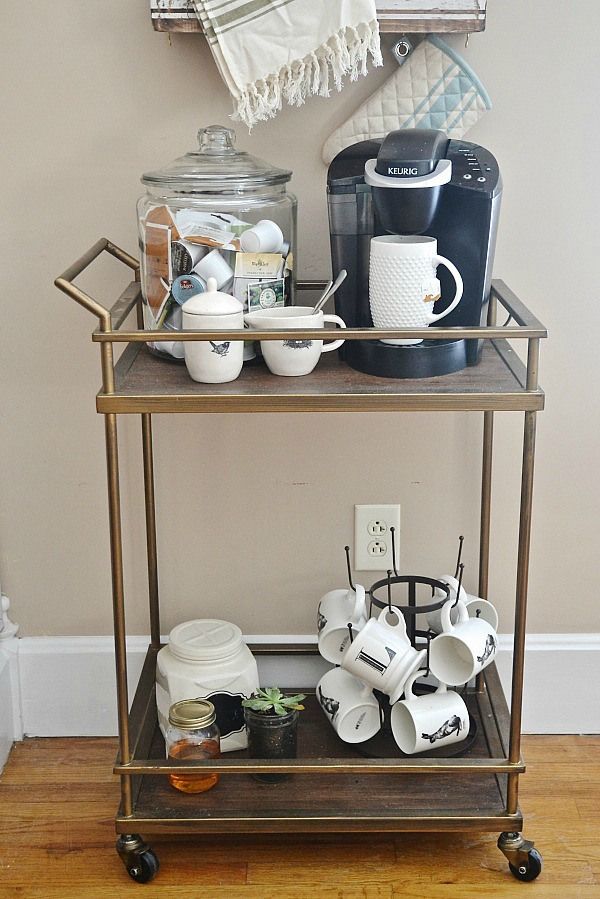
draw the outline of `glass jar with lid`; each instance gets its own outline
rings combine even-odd
[[[210,701],[202,699],[186,699],[173,704],[169,711],[169,724],[165,737],[167,758],[190,762],[220,758],[220,735],[216,720],[215,708]],[[200,770],[198,773],[173,773],[168,775],[172,786],[182,792],[191,793],[205,792],[215,786],[220,778],[217,773],[205,773]]]
[[[293,303],[294,289],[294,252],[296,240],[296,198],[285,189],[292,174],[290,170],[281,169],[236,148],[234,130],[214,124],[198,132],[199,147],[158,170],[146,173],[141,177],[147,193],[138,201],[138,217],[145,330],[162,328],[176,332],[182,327],[181,307],[186,300],[205,289],[208,277],[216,277],[217,289],[234,294],[249,310]],[[149,344],[156,352],[183,359],[183,346],[174,333],[174,341]]]

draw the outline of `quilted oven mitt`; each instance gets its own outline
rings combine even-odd
[[[327,166],[340,151],[353,144],[364,140],[382,138],[391,131],[410,127],[440,129],[452,138],[460,139],[491,106],[490,98],[481,82],[462,57],[436,35],[429,35],[417,47],[398,70],[370,97],[358,109],[353,115],[328,138],[321,153]]]

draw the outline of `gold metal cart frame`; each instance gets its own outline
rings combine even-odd
[[[405,329],[346,329],[345,340],[412,337],[423,339],[472,338],[484,341],[480,364],[443,377],[412,381],[378,378],[356,372],[337,359],[324,357],[315,372],[300,379],[274,378],[261,366],[245,367],[238,381],[219,385],[201,385],[190,380],[184,366],[166,364],[147,351],[148,332],[143,331],[139,262],[107,239],[100,240],[55,281],[55,285],[100,319],[91,339],[101,345],[102,384],[95,404],[105,420],[119,735],[119,753],[114,769],[121,781],[121,804],[116,819],[117,849],[133,879],[143,882],[152,878],[158,867],[156,857],[137,832],[170,834],[211,832],[502,831],[498,842],[517,878],[531,881],[541,871],[541,856],[521,835],[523,819],[518,804],[518,776],[526,770],[520,754],[523,678],[536,419],[545,402],[538,383],[539,347],[548,332],[502,281],[493,281],[486,327]],[[470,692],[471,707],[480,721],[477,745],[461,758],[366,759],[334,738],[333,731],[322,726],[311,696],[301,729],[299,758],[284,761],[247,759],[239,752],[217,761],[190,763],[166,761],[157,721],[154,689],[156,653],[161,649],[152,430],[152,413],[245,412],[367,412],[470,411],[483,413],[483,439],[479,571],[479,596],[488,596],[494,412],[523,411],[524,421],[511,704],[509,714],[495,666],[487,667]],[[117,421],[119,414],[141,415],[151,640],[131,710],[128,697]],[[134,279],[109,310],[72,283],[104,250],[134,270]],[[198,770],[223,774],[218,792],[203,794],[202,801],[170,789],[165,774]],[[253,340],[338,338],[340,332],[320,329],[301,331],[253,331]],[[287,782],[283,793],[238,775],[275,772],[302,775]],[[178,335],[179,340],[240,340],[247,332],[187,331]],[[287,654],[316,653],[314,645],[251,646],[254,653]],[[356,811],[353,786],[355,775],[369,775],[370,788]],[[507,341],[527,339],[526,367]],[[497,326],[498,303],[505,309],[514,325]],[[136,308],[138,330],[124,330],[124,322]],[[154,331],[151,341],[173,340],[171,331]],[[116,364],[113,358],[113,344],[128,344]],[[299,288],[318,289],[321,282],[302,282]]]

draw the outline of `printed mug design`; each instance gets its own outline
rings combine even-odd
[[[451,736],[454,732],[458,736],[463,728],[463,723],[459,715],[454,715],[446,721],[432,734],[422,733],[421,735],[422,739],[426,739],[432,744],[439,740]]]
[[[356,661],[361,661],[375,670],[380,674],[384,675],[388,669],[392,661],[396,655],[396,652],[385,645],[385,650],[389,658],[387,664],[379,660],[362,650],[359,653],[356,657]]]
[[[493,635],[488,635],[482,655],[476,657],[478,662],[482,664],[486,662],[489,657],[494,653],[497,647],[497,642]]]
[[[218,356],[223,357],[227,356],[229,352],[231,342],[227,342],[217,343],[210,341],[212,348],[212,352],[217,354]]]
[[[317,622],[318,633],[320,633],[327,624],[327,620],[322,614],[319,609],[318,613]]]
[[[331,717],[332,722],[334,721],[339,710],[340,705],[339,701],[324,695],[320,686],[318,687],[319,698],[319,702],[324,711]]]
[[[284,346],[293,349],[306,349],[311,347],[313,342],[312,340],[299,340],[290,339],[282,341]]]

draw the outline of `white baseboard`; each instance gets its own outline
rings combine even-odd
[[[20,705],[18,667],[18,654],[19,642],[14,636],[0,641],[0,773],[6,761],[14,741],[23,738],[20,710]]]
[[[17,644],[20,703],[23,733],[30,736],[89,736],[112,735],[116,734],[115,687],[113,642],[111,637],[31,637],[12,641]],[[523,730],[527,733],[600,733],[600,634],[547,635],[529,635],[526,650]],[[308,656],[294,657],[259,657],[260,680],[262,684],[276,683],[282,687],[314,686],[327,666],[319,657]],[[147,637],[130,637],[127,642],[129,683],[132,697],[148,644]],[[505,691],[510,694],[511,637],[501,635],[497,663]],[[0,659],[0,712],[13,701],[12,689]],[[275,642],[314,641],[314,637],[248,636],[248,642]],[[21,730],[12,712],[13,739],[19,738]],[[3,730],[0,740],[11,741]],[[0,713],[0,720],[5,721],[10,717]]]

